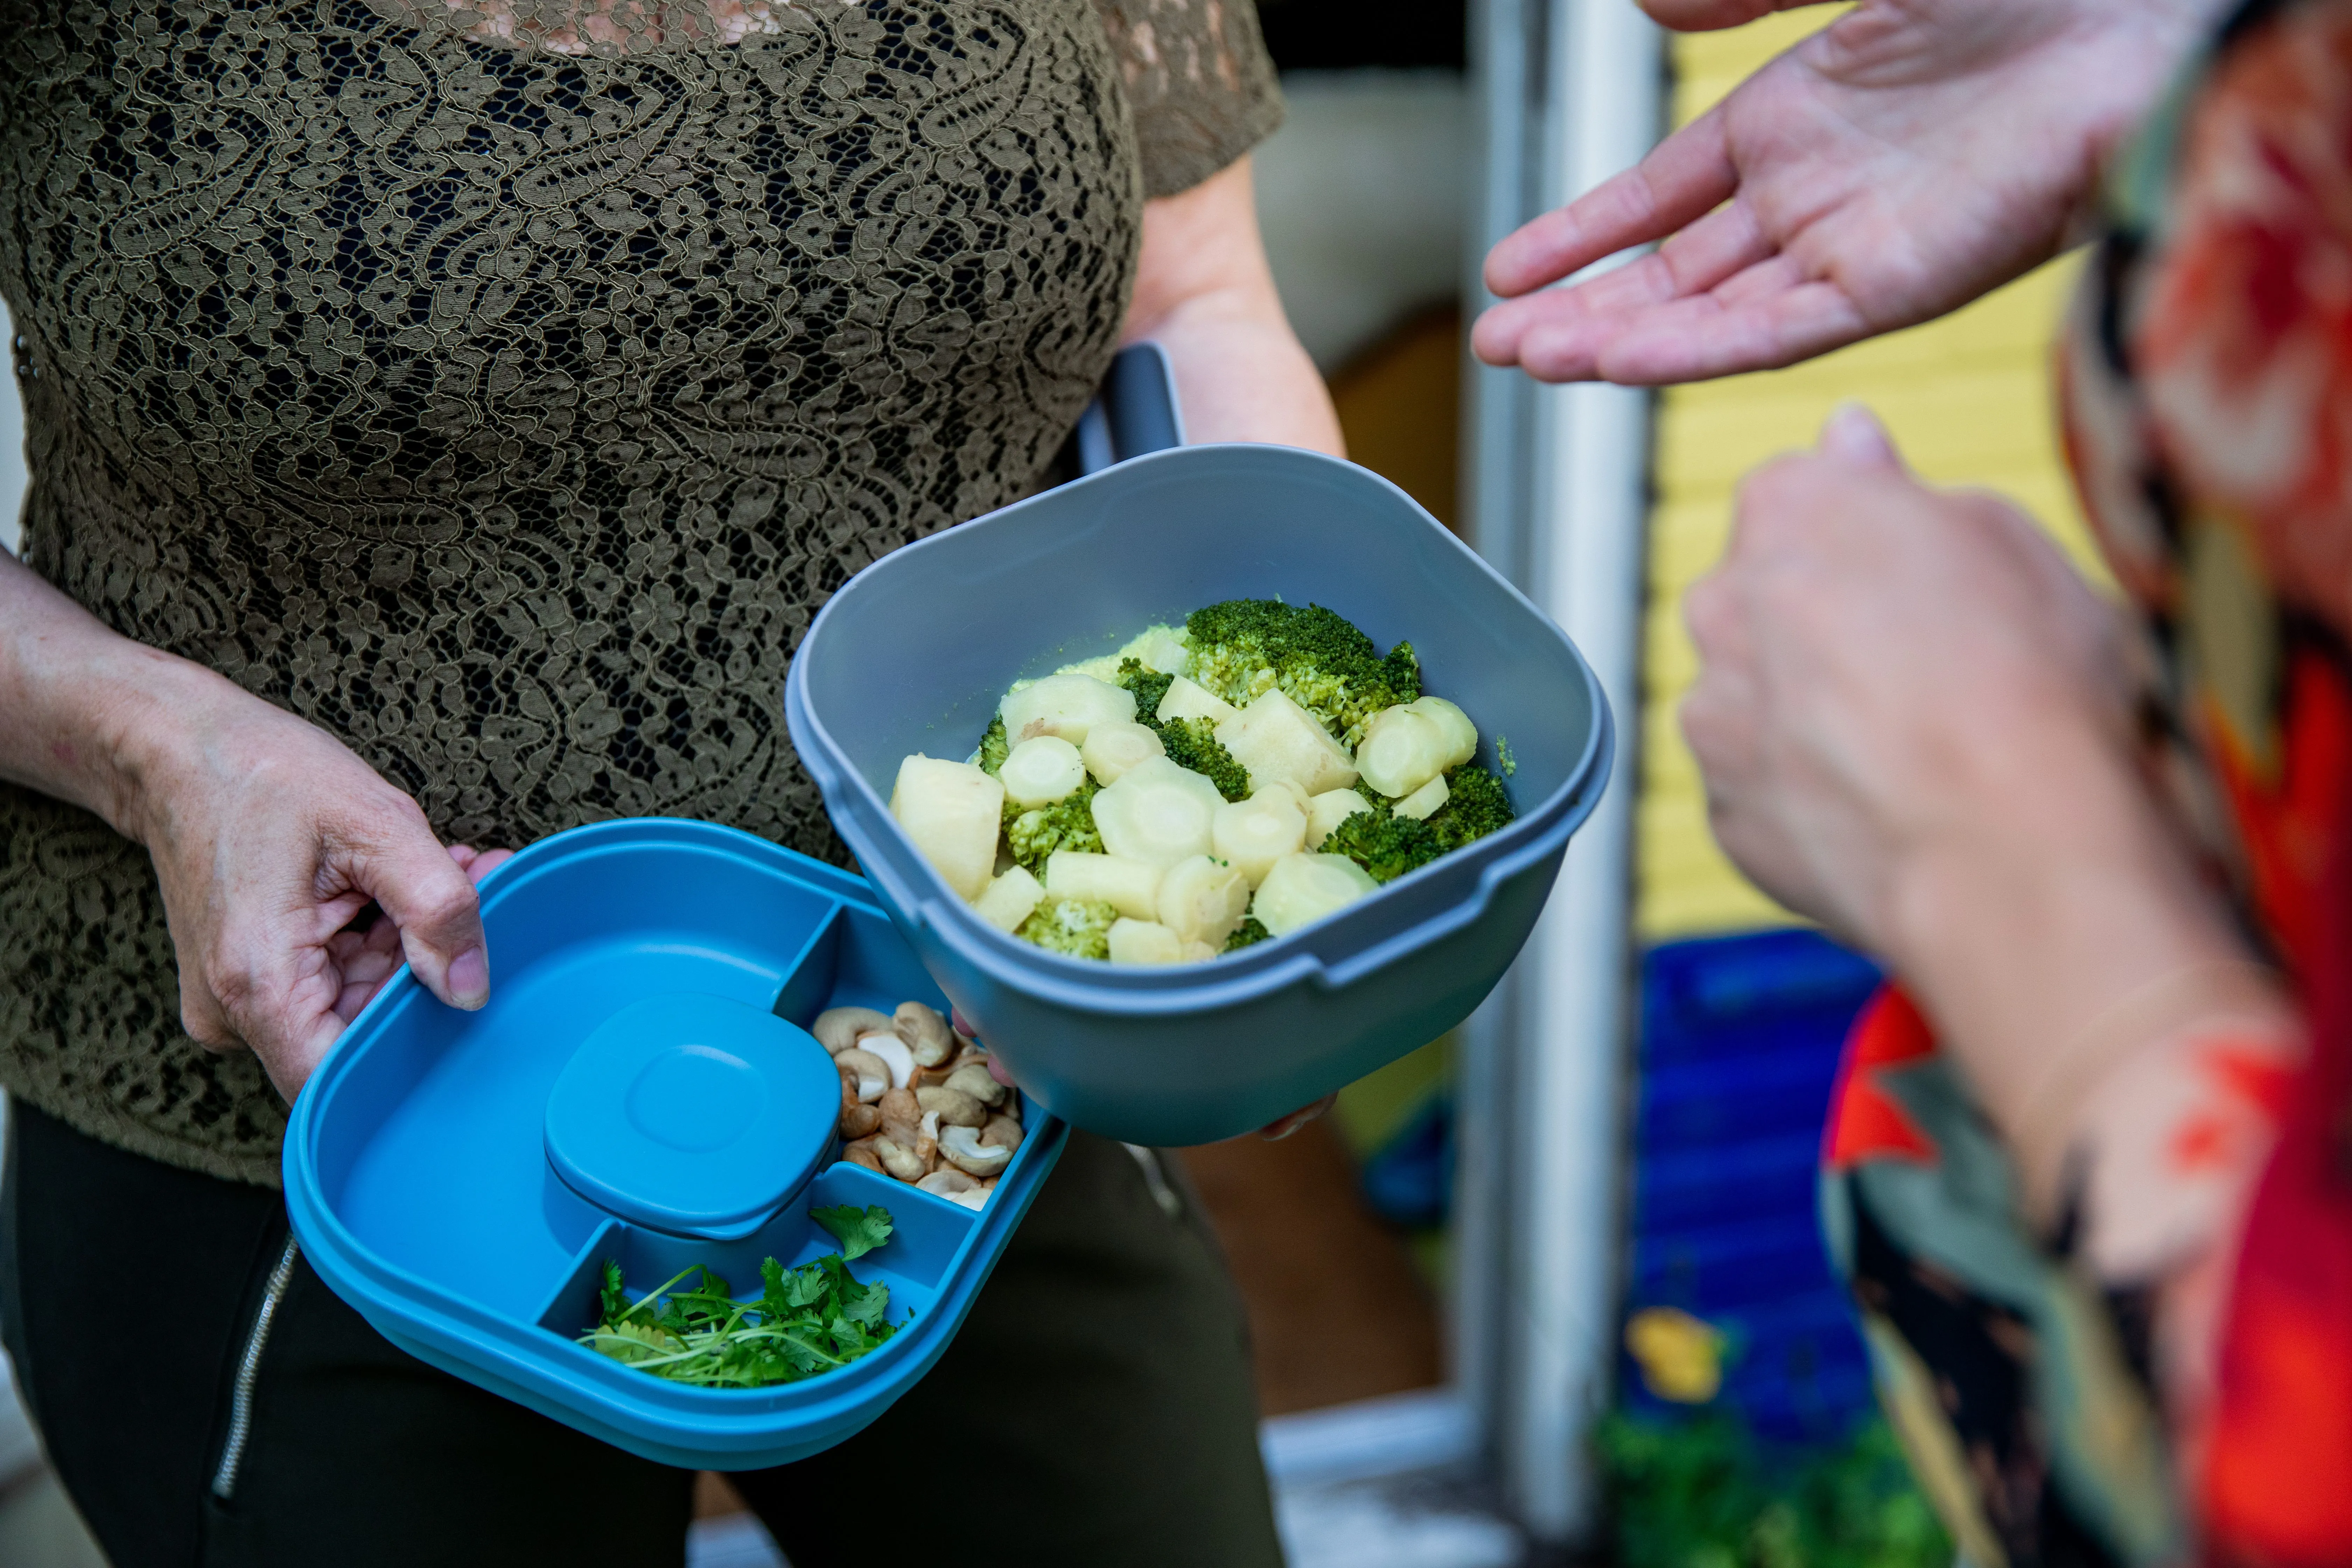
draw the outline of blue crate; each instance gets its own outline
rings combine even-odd
[[[1844,1290],[1829,1268],[1816,1221],[1818,1148],[1844,1036],[1882,978],[1874,963],[1812,931],[1785,931],[1664,943],[1645,953],[1626,1310],[1670,1305],[1724,1330],[1731,1346],[1717,1408],[1729,1408],[1769,1442],[1833,1440],[1873,1406],[1866,1359]],[[1623,1404],[1659,1415],[1682,1409],[1650,1395],[1630,1357],[1620,1357]]]

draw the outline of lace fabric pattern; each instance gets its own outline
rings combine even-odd
[[[497,12],[373,0],[0,0],[0,283],[16,320],[33,483],[24,522],[26,563],[123,635],[205,664],[336,735],[419,802],[446,839],[518,846],[586,821],[651,813],[718,820],[834,859],[842,854],[782,731],[780,691],[791,655],[827,594],[887,551],[1019,497],[1045,468],[1116,349],[1147,195],[1181,188],[1244,152],[1280,115],[1252,10],[1234,0],[823,0],[764,8],[733,43],[685,26],[619,38],[537,37],[485,35]],[[284,1108],[248,1055],[210,1056],[179,1032],[176,975],[153,873],[143,852],[76,808],[0,784],[0,1085],[116,1145],[226,1177],[273,1184]]]

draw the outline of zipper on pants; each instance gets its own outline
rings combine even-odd
[[[215,1497],[226,1500],[231,1498],[250,1436],[254,1396],[261,1359],[277,1310],[289,1287],[299,1249],[295,1237],[289,1232],[279,1258],[273,1269],[240,1357],[234,1386],[230,1423],[220,1460],[210,1489]]]
[[[1141,1145],[1127,1142],[1124,1147],[1135,1160],[1157,1205],[1171,1220],[1181,1218],[1182,1201],[1168,1180],[1157,1151]]]

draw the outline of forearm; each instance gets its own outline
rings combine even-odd
[[[115,633],[5,552],[0,552],[0,777],[92,811],[131,837],[142,837],[141,782],[163,763],[165,741],[186,719],[232,690],[221,678],[188,661],[137,643]]]
[[[2199,1474],[2199,1435],[2208,1430],[2220,1337],[2245,1218],[2279,1134],[2278,1113],[2303,1053],[2302,1026],[2281,985],[2245,949],[2216,898],[2195,879],[2153,809],[2126,794],[2137,781],[2112,765],[2103,780],[2078,773],[2059,791],[2074,804],[2007,839],[1958,847],[1913,869],[1898,917],[1898,964],[2015,1155],[2024,1217],[2047,1235],[2067,1234],[2078,1266],[2107,1289],[2144,1291],[2153,1310],[2151,1352],[2186,1477]]]
[[[1249,159],[1244,158],[1191,191],[1147,204],[1137,289],[1123,335],[1126,342],[1158,342],[1171,355],[1190,438],[1196,442],[1244,441],[1296,446],[1344,456],[1338,421],[1323,381],[1286,321],[1265,258],[1255,217]]]
[[[1889,956],[1964,1065],[1981,1104],[2018,1152],[2029,1210],[2048,1218],[2085,1129],[2084,1116],[2108,1079],[2181,1035],[2218,1026],[2273,1038],[2291,1037],[2294,1016],[2282,991],[2255,963],[2219,896],[2205,884],[2115,740],[2085,724],[2074,732],[2015,742],[2026,760],[1984,787],[2012,808],[1954,828],[1908,855],[1890,885],[1881,935]]]

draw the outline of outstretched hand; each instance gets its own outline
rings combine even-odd
[[[1476,322],[1473,348],[1487,363],[1521,366],[1538,380],[1659,384],[1776,367],[1946,312],[2050,258],[2081,225],[2103,160],[2145,110],[2199,35],[2215,0],[1868,0],[1769,62],[1698,120],[1670,136],[1636,166],[1503,239],[1486,259],[1486,283],[1502,300]],[[1808,0],[1643,0],[1662,24],[1685,30],[1730,26]],[[1658,251],[1569,289],[1546,288],[1616,252],[1664,239]]]

